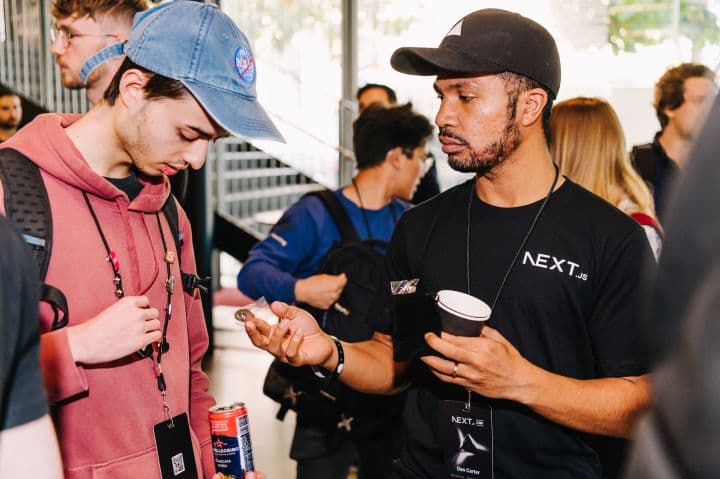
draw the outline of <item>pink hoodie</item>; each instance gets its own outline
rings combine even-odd
[[[70,326],[84,322],[115,302],[113,274],[98,232],[81,192],[87,192],[110,247],[118,256],[126,296],[145,295],[149,297],[151,306],[162,312],[166,300],[164,251],[155,216],[169,195],[169,183],[166,177],[154,184],[142,179],[143,191],[130,203],[126,195],[91,169],[65,133],[65,127],[77,120],[79,116],[48,114],[39,116],[1,147],[19,150],[40,167],[51,205],[53,229],[53,246],[46,282],[64,292],[68,301]],[[66,328],[51,332],[52,312],[43,306],[41,310],[41,363],[62,453],[66,478],[71,479],[104,478],[160,478],[152,426],[165,419],[157,385],[153,361],[132,356],[111,363],[85,366],[75,363],[70,352]],[[207,410],[215,402],[208,392],[208,379],[201,369],[200,363],[209,342],[199,298],[183,293],[178,261],[171,265],[175,280],[172,317],[168,329],[169,352],[163,355],[162,364],[167,386],[170,415],[188,413],[198,469],[209,479],[214,471]],[[185,239],[180,255],[183,271],[195,273],[195,264],[189,221],[179,207],[179,228]],[[164,216],[160,214],[168,249],[175,250],[171,231]]]

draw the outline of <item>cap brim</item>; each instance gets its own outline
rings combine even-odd
[[[450,48],[435,48],[403,47],[394,52],[390,61],[392,67],[402,73],[417,75],[436,75],[444,73],[473,74],[498,73],[505,70],[497,64],[488,61],[480,63],[477,58],[470,60],[460,53]],[[467,69],[469,64],[473,65],[472,70]]]
[[[185,79],[181,81],[201,104],[207,112],[219,125],[230,133],[240,138],[273,140],[285,142],[284,138],[258,101],[232,92],[211,88],[204,84]]]

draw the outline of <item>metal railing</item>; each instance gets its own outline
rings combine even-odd
[[[210,167],[215,176],[211,182],[214,186],[215,209],[219,212],[227,214],[236,219],[239,223],[262,237],[266,235],[273,222],[267,220],[275,218],[300,197],[308,192],[325,188],[295,169],[286,165],[278,159],[263,152],[248,143],[235,138],[227,138],[217,142],[209,158]]]
[[[50,52],[50,38],[49,31],[52,17],[50,13],[50,0],[2,0],[2,27],[5,33],[4,39],[0,44],[0,82],[14,89],[29,100],[49,111],[60,111],[70,113],[81,113],[87,110],[88,104],[84,91],[68,90],[63,87],[58,69]]]
[[[258,215],[264,213],[282,211],[304,194],[322,187],[298,171],[247,143],[235,138],[219,140],[210,153],[208,165],[216,176],[212,179],[213,191],[213,203],[218,211],[236,219],[238,223],[247,226],[261,237],[268,233],[269,226],[266,220],[274,215]],[[50,50],[51,0],[1,0],[2,4],[4,38],[0,45],[0,82],[14,89],[23,96],[49,111],[59,111],[71,113],[84,113],[89,107],[84,90],[68,90],[62,86],[60,74]]]
[[[213,251],[224,250],[243,262],[250,248],[260,239],[266,236],[274,221],[280,213],[304,194],[323,187],[294,168],[241,140],[234,138],[219,140],[210,151],[204,173],[207,177],[198,182],[196,194],[203,200],[195,204],[186,204],[186,209],[194,212],[193,225],[194,237],[201,238],[201,244],[195,244],[198,271],[219,278],[219,263]],[[0,0],[0,10],[0,81],[43,109],[68,113],[84,113],[90,108],[84,90],[67,90],[62,86],[61,77],[50,50],[51,0]],[[202,303],[213,348],[213,320],[212,295],[208,295]],[[217,278],[213,283],[213,289],[219,286]]]

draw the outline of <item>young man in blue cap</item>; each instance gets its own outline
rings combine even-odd
[[[200,363],[209,341],[196,288],[184,280],[195,273],[190,226],[179,205],[178,228],[171,228],[164,206],[170,194],[168,177],[188,168],[202,168],[210,141],[228,134],[279,140],[283,139],[256,99],[256,64],[246,36],[214,5],[181,0],[170,2],[137,15],[124,51],[126,57],[103,97],[84,117],[52,114],[41,116],[4,146],[22,153],[40,169],[52,213],[52,252],[45,280],[66,295],[68,308],[68,325],[53,329],[52,311],[41,310],[41,365],[59,436],[66,478],[113,477],[212,477],[214,470],[207,409],[214,404]]]
[[[378,318],[376,337],[364,343],[346,344],[324,335],[304,311],[277,302],[273,308],[284,320],[274,329],[251,317],[245,326],[252,341],[292,365],[311,364],[324,367],[328,374],[359,390],[381,392],[395,387],[406,378],[412,379],[404,414],[404,448],[394,478],[588,478],[613,477],[603,458],[623,452],[608,436],[628,436],[636,419],[649,403],[648,364],[637,348],[640,276],[645,262],[654,261],[641,227],[613,207],[560,175],[548,152],[546,134],[551,105],[560,85],[560,61],[555,41],[542,26],[515,13],[490,8],[469,14],[452,27],[438,48],[400,48],[390,60],[394,68],[405,73],[437,76],[434,87],[441,101],[436,118],[443,150],[454,169],[475,173],[476,177],[408,211],[399,221],[390,246],[387,264],[394,311],[392,318]],[[493,307],[489,323],[477,337],[460,337],[443,332],[431,298],[443,288],[470,293]]]

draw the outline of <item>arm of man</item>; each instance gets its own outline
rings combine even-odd
[[[311,365],[322,367],[329,371],[334,371],[338,364],[338,351],[333,339],[321,330],[312,315],[299,308],[275,301],[270,307],[281,320],[277,325],[271,326],[267,323],[250,315],[245,319],[245,326],[248,336],[256,347],[266,350],[286,363],[295,366]],[[364,392],[379,394],[391,392],[397,387],[406,368],[404,364],[395,363],[393,359],[392,341],[389,336],[376,333],[370,340],[354,343],[342,343],[344,352],[344,367],[339,379],[351,388]]]
[[[298,301],[307,301],[319,287],[313,279],[307,278],[318,269],[313,266],[313,261],[318,254],[325,254],[317,251],[320,240],[317,228],[318,218],[312,214],[312,207],[322,207],[317,198],[303,198],[288,209],[273,227],[269,235],[252,249],[249,257],[239,272],[237,279],[237,286],[246,296],[257,299],[264,296],[269,302],[276,301],[291,303]],[[323,288],[331,290],[337,289],[334,284]],[[309,283],[303,287],[302,282]]]
[[[65,327],[54,331],[45,331],[40,336],[40,362],[45,389],[51,404],[65,400],[87,391],[88,387],[83,364],[95,364],[122,358],[160,338],[160,324],[158,310],[149,307],[147,297],[126,297],[110,306],[91,319],[78,325]],[[48,304],[40,303],[41,318],[50,318],[55,314]],[[0,214],[5,215],[5,204],[0,200]],[[0,181],[0,199],[4,194],[3,186]],[[37,271],[31,281],[37,286]]]
[[[84,371],[74,361],[68,339],[67,328],[63,328],[57,331],[47,332],[40,335],[39,357],[40,367],[48,402],[52,403],[78,394],[88,389]],[[27,281],[34,285],[35,295],[34,304],[30,313],[24,312],[23,317],[32,317],[39,324],[37,315],[38,307],[37,287],[38,283],[37,278],[38,274],[37,269],[31,269],[23,268],[23,281]],[[40,303],[41,316],[46,317],[53,314],[49,305]],[[6,214],[4,201],[0,201],[0,216],[4,218]],[[6,294],[21,298],[19,291],[9,291],[6,286]],[[4,198],[5,191],[2,181],[0,181],[0,198]],[[10,282],[7,286],[21,287],[22,282]],[[22,240],[18,240],[18,250],[25,248]],[[31,273],[34,277],[30,278]]]
[[[94,317],[81,323],[41,334],[41,353],[40,358],[46,390],[51,403],[55,403],[75,396],[87,390],[88,386],[84,371],[84,365],[104,363],[128,356],[161,338],[159,315],[158,310],[150,307],[148,298],[144,296],[127,296],[110,305]],[[47,305],[42,305],[43,312]]]
[[[194,295],[183,291],[183,296],[185,303],[190,362],[190,380],[189,415],[190,425],[198,440],[201,450],[201,462],[199,466],[203,471],[204,477],[211,478],[215,472],[215,468],[208,417],[209,408],[215,404],[215,400],[209,392],[209,377],[203,372],[201,362],[207,351],[209,343],[209,338],[202,307],[199,291],[195,290]],[[191,227],[184,211],[178,204],[179,223],[185,239],[181,253],[181,259],[182,269],[189,273],[196,273],[196,268]]]
[[[34,476],[55,479],[63,476],[58,445],[53,425],[47,412],[47,400],[43,389],[39,363],[38,318],[37,311],[38,295],[37,270],[28,250],[10,222],[0,215],[0,477],[5,478],[29,477]]]
[[[422,359],[441,380],[461,385],[487,397],[509,399],[525,405],[544,417],[565,426],[586,432],[616,436],[630,436],[637,417],[648,407],[650,400],[650,383],[646,356],[642,353],[639,314],[641,310],[642,292],[647,266],[652,267],[655,263],[643,230],[636,225],[628,234],[610,241],[597,273],[594,309],[588,318],[581,318],[586,323],[595,361],[596,379],[576,379],[563,376],[541,368],[530,362],[498,331],[488,326],[484,327],[480,337],[458,337],[443,333],[441,338],[431,333],[424,335],[428,345],[449,359],[427,356]]]
[[[346,274],[342,273],[338,275],[322,274],[316,274],[304,279],[298,279],[295,284],[294,292],[296,301],[310,305],[323,310],[328,309],[338,300],[347,282]]]
[[[215,400],[209,392],[209,380],[207,375],[202,371],[201,362],[208,348],[209,341],[200,298],[197,293],[189,302],[186,294],[186,303],[189,307],[187,325],[188,331],[190,362],[190,405],[189,418],[191,427],[197,438],[201,449],[201,467],[203,471],[204,477],[211,477],[215,473],[215,469],[208,417],[209,408],[215,404]]]
[[[537,368],[535,379],[520,400],[539,414],[555,422],[580,431],[612,436],[630,437],[639,417],[650,405],[650,382],[649,375],[631,377],[578,380],[562,376]]]
[[[60,453],[53,425],[48,414],[24,424],[0,432],[0,477],[6,478],[39,477],[50,479],[59,479],[63,478]]]
[[[0,432],[0,477],[41,477],[49,479],[62,479],[63,475],[60,453],[53,425],[48,414],[29,422]],[[32,443],[32,447],[27,446]]]
[[[353,343],[342,342],[344,353],[344,367],[339,379],[348,386],[358,391],[373,394],[388,394],[392,393],[404,385],[403,380],[407,367],[407,363],[400,363],[393,361],[393,349],[391,336],[375,332],[371,340]],[[331,357],[321,366],[328,371],[334,371],[338,363],[338,349],[333,344]]]
[[[441,338],[432,333],[425,335],[428,344],[448,359],[431,356],[422,357],[424,361],[439,379],[467,388],[486,397],[508,399],[525,405],[544,417],[561,425],[589,433],[626,437],[630,435],[637,418],[648,407],[650,399],[650,382],[648,376],[605,378],[582,380],[565,377],[535,366],[526,359],[495,329],[485,326],[480,337],[472,338],[455,336],[443,333]]]

